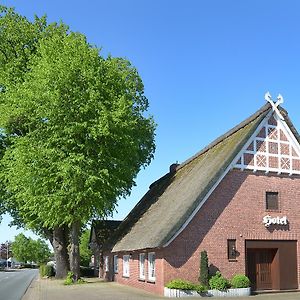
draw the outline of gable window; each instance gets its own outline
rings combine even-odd
[[[110,257],[106,256],[104,258],[104,268],[105,272],[108,272],[109,270],[109,258]]]
[[[141,253],[140,255],[139,253],[139,279],[144,280],[145,280],[145,253]]]
[[[148,252],[148,277],[149,281],[155,281],[155,254],[154,252],[150,252],[149,254]]]
[[[118,255],[114,255],[113,262],[114,260],[114,273],[118,273]]]
[[[274,211],[279,210],[278,192],[266,192],[266,210],[270,210]]]
[[[129,262],[130,256],[128,255],[123,255],[123,277],[129,277]]]
[[[227,250],[228,260],[236,260],[237,255],[236,246],[236,240],[234,239],[230,239],[228,240],[227,241]]]

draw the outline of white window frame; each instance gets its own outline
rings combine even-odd
[[[114,273],[118,273],[118,255],[114,255],[113,257],[114,267]]]
[[[104,259],[104,271],[107,272],[109,271],[109,256],[105,256]]]
[[[130,261],[130,255],[123,255],[123,277],[129,277],[130,275],[130,271],[129,267]]]
[[[145,260],[146,256],[145,253],[140,253],[139,256],[139,279],[144,280],[145,280]]]
[[[150,281],[154,281],[156,280],[155,267],[155,252],[149,252],[148,255],[148,280]]]

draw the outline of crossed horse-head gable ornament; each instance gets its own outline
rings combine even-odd
[[[268,92],[266,93],[265,94],[265,100],[270,103],[273,109],[281,120],[284,120],[283,116],[281,114],[278,108],[278,106],[284,102],[283,98],[281,94],[278,94],[277,99],[277,101],[275,102],[273,101],[271,96],[269,92]]]

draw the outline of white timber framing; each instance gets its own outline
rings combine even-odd
[[[274,117],[277,123],[277,126],[268,124],[268,119],[264,120],[264,124],[258,129],[257,135],[261,130],[261,129],[265,128],[265,137],[264,138],[256,136],[252,137],[245,145],[243,148],[241,156],[238,158],[236,163],[234,167],[242,170],[246,169],[255,171],[263,171],[267,173],[272,172],[280,174],[282,173],[286,173],[290,175],[296,174],[300,175],[300,170],[296,170],[293,166],[293,159],[300,160],[300,147],[294,135],[284,120],[282,120],[277,114],[273,114]],[[244,154],[248,154],[253,156],[254,160],[253,165],[247,164],[244,160]],[[274,167],[270,166],[269,161],[269,157],[274,157],[278,159],[278,167]],[[257,141],[265,142],[266,149],[263,152],[256,148]],[[269,143],[273,143],[277,145],[277,153],[270,153]],[[269,134],[269,130],[277,130],[277,138],[270,138]],[[281,154],[281,145],[286,145],[288,149],[288,154]],[[280,134],[281,130],[287,138],[287,141],[280,140]],[[253,150],[248,149],[253,142]],[[296,153],[296,156],[293,156],[293,149]]]
[[[165,243],[163,247],[169,246],[176,238],[187,226],[191,221],[200,209],[208,199],[212,193],[228,173],[230,170],[234,169],[238,161],[242,156],[245,151],[258,135],[262,128],[268,124],[268,121],[274,113],[277,124],[281,124],[281,128],[283,128],[284,132],[287,136],[298,155],[300,154],[300,147],[298,142],[290,129],[284,120],[278,109],[274,109],[274,106],[272,105],[273,109],[268,113],[257,127],[254,132],[245,144],[244,146],[235,157],[215,183],[205,196],[192,213],[170,240]],[[245,169],[245,165],[238,167],[243,171]],[[269,168],[263,170],[267,173],[272,170]],[[259,169],[253,167],[253,172],[255,172]],[[274,172],[279,173],[278,168]],[[297,172],[293,171],[294,174],[300,174]],[[290,170],[288,172],[291,176]],[[266,136],[268,136],[267,133],[266,131]],[[261,138],[264,140],[266,138]],[[254,152],[256,149],[254,147]],[[292,163],[289,164],[292,165]]]

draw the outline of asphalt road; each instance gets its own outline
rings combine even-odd
[[[20,270],[16,270],[0,271],[0,300],[20,300],[23,296],[31,282],[38,274],[38,269],[22,269]]]

